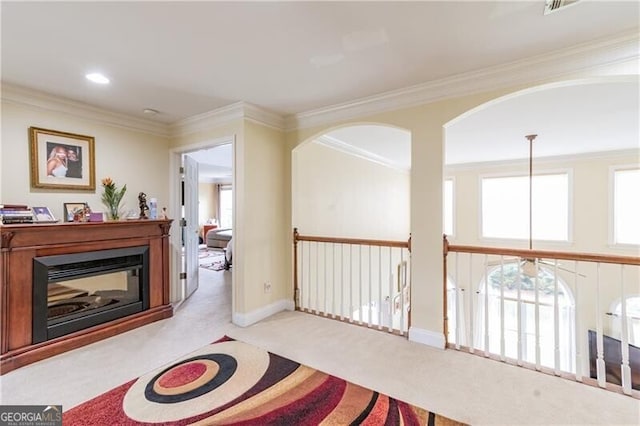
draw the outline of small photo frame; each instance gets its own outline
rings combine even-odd
[[[95,168],[94,137],[53,130],[34,127],[29,127],[31,153],[30,154],[31,184],[32,188],[41,188],[92,191],[96,189],[95,178]]]
[[[67,222],[73,222],[74,214],[75,212],[79,211],[83,211],[86,207],[86,203],[64,203],[64,221]]]
[[[57,221],[51,212],[48,207],[32,207],[32,211],[34,218],[35,222],[40,223],[56,223]]]

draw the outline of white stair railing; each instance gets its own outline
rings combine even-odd
[[[633,382],[633,365],[640,365],[640,348],[633,346],[629,336],[640,336],[640,317],[632,328],[629,321],[636,321],[628,311],[627,301],[631,295],[637,298],[640,285],[640,257],[449,245],[445,238],[444,242],[445,274],[449,281],[444,296],[448,311],[445,315],[445,333],[448,347],[473,353],[479,351],[484,357],[492,357],[536,370],[593,384],[605,388],[618,388],[625,394],[640,397],[640,382]],[[617,300],[618,311],[610,312]],[[446,302],[448,297],[454,297],[453,303]],[[450,331],[448,318],[454,323]]]
[[[294,297],[297,310],[403,335],[408,334],[410,302],[410,241],[391,241],[312,236],[301,235],[294,229]]]

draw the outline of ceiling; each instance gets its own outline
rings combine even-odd
[[[198,162],[199,181],[211,183],[232,183],[233,148],[231,144],[223,144],[215,147],[196,151],[185,154],[194,159]]]
[[[544,16],[544,0],[531,1],[317,2],[11,2],[1,1],[1,82],[32,89],[137,118],[169,124],[239,102],[246,102],[285,116],[311,111],[370,96],[517,61],[539,55],[640,30],[640,1],[583,1]],[[599,125],[605,117],[608,128],[623,130],[637,122],[625,120],[637,110],[637,85],[630,95],[620,88],[613,103],[605,87],[578,94],[567,88],[565,93],[531,95],[528,101],[479,112],[447,129],[447,163],[480,161],[487,152],[483,143],[490,140],[506,158],[519,157],[519,143],[526,132],[539,132],[539,152],[559,153],[560,144],[579,146],[601,132]],[[112,80],[108,86],[95,85],[84,78],[86,73],[100,71]],[[372,149],[387,157],[403,143],[394,142],[388,148]],[[609,133],[606,138],[626,147],[631,136],[618,138]],[[344,143],[357,145],[357,134],[342,133]],[[580,125],[584,132],[559,128],[569,123]],[[146,107],[159,111],[151,117],[142,112]],[[533,104],[538,104],[536,114],[531,113]]]

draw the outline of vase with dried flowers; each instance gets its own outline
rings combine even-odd
[[[120,203],[127,189],[126,184],[119,190],[116,185],[110,177],[108,177],[101,180],[104,190],[102,197],[102,202],[108,207],[108,219],[111,220],[116,221],[120,219]]]

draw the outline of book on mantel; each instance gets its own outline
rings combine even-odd
[[[0,224],[7,224],[33,223],[33,213],[30,207],[25,205],[9,204],[0,204]]]

